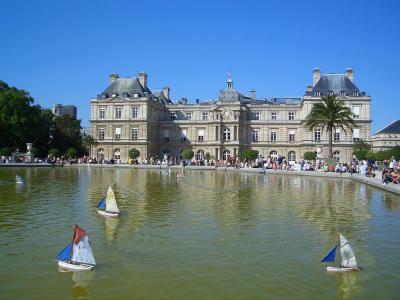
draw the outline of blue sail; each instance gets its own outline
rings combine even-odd
[[[337,246],[336,246],[320,261],[323,262],[335,262],[336,254],[336,252]]]
[[[72,242],[70,242],[65,248],[65,249],[60,252],[56,258],[56,260],[62,261],[66,261],[70,260],[71,250],[72,246]]]
[[[103,198],[98,205],[97,208],[104,209],[106,208],[105,199],[106,198]]]

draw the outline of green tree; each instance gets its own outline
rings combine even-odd
[[[359,139],[361,140],[354,142],[353,146],[353,150],[354,152],[361,151],[367,151],[367,152],[371,150],[371,145],[364,140],[363,139]]]
[[[31,151],[30,149],[31,154],[33,157],[37,157],[39,153],[38,149],[35,147],[31,147]]]
[[[210,153],[207,152],[204,157],[206,161],[207,160],[208,161],[212,159],[212,155],[211,157]]]
[[[139,157],[140,155],[140,151],[138,149],[134,148],[132,148],[131,150],[130,148],[128,155],[129,153],[129,158],[131,159],[135,159]]]
[[[322,129],[326,129],[328,133],[329,151],[329,158],[333,158],[332,143],[332,135],[335,129],[340,128],[346,133],[346,128],[350,128],[350,129],[356,125],[352,117],[352,113],[350,109],[343,104],[345,103],[336,96],[338,95],[330,95],[328,96],[323,96],[320,102],[314,104],[310,112],[306,118],[306,127],[311,130],[317,127],[321,127]]]
[[[12,152],[12,149],[9,147],[4,147],[0,149],[0,155],[5,156],[11,156]]]
[[[354,154],[358,160],[361,160],[366,159],[367,155],[369,151],[367,150],[359,150],[355,152],[354,153]]]
[[[240,153],[239,157],[241,158],[239,159],[248,159],[253,160],[257,158],[258,152],[257,150],[248,149]]]
[[[316,153],[314,152],[309,151],[305,152],[303,156],[305,160],[315,160],[316,156]]]
[[[24,149],[27,142],[31,142],[38,148],[39,152],[45,152],[50,140],[50,130],[52,126],[52,113],[48,110],[44,110],[38,105],[33,105],[34,101],[28,92],[13,87],[9,87],[5,82],[0,81],[0,147],[8,146],[14,148]]]
[[[82,141],[80,131],[81,128],[80,123],[81,121],[74,118],[68,115],[58,116],[54,117],[54,126],[52,134],[52,147],[60,149],[61,152],[65,152],[69,148],[81,149]]]
[[[52,157],[56,158],[60,157],[60,150],[56,148],[53,148],[49,150],[48,155],[52,156]]]
[[[391,159],[389,158],[393,157],[398,160],[400,159],[400,146],[395,146],[397,147],[394,147],[388,150],[388,159]]]
[[[66,156],[70,158],[74,158],[77,157],[78,152],[77,149],[73,148],[69,148],[68,150],[67,148],[66,155]]]
[[[182,152],[182,156],[183,158],[188,160],[193,158],[194,156],[194,152],[190,149],[184,149]]]
[[[98,143],[91,135],[87,135],[82,138],[82,148],[85,149],[86,154],[90,154],[88,155],[91,156],[91,147],[94,146],[98,145]]]

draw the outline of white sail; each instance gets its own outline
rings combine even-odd
[[[73,248],[72,252],[73,254],[71,260],[72,262],[93,265],[97,264],[96,263],[90,245],[88,237],[85,235],[79,242],[78,244],[73,243]]]
[[[342,262],[342,267],[354,268],[358,268],[354,252],[351,246],[348,242],[344,237],[344,236],[340,234],[340,251]]]
[[[107,191],[106,202],[106,211],[109,212],[119,213],[119,209],[118,209],[115,196],[113,191],[111,187],[109,186]]]

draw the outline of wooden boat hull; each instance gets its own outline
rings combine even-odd
[[[339,273],[344,272],[356,271],[360,270],[356,268],[338,267],[327,267],[326,270],[328,272],[334,272]]]
[[[95,266],[91,265],[79,264],[73,264],[66,262],[62,261],[58,261],[59,268],[66,270],[77,272],[84,271],[89,271],[93,269],[94,269]]]
[[[102,210],[98,210],[98,213],[103,216],[106,217],[119,217],[120,214],[119,213],[115,213],[109,212]]]

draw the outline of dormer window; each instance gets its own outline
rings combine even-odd
[[[346,95],[345,91],[340,91],[340,96],[345,96]]]
[[[112,97],[117,97],[118,95],[118,93],[114,93],[116,94],[112,94]]]
[[[138,98],[139,96],[139,94],[138,93],[134,93],[133,96],[134,98]]]
[[[359,92],[355,91],[354,93],[353,91],[353,96],[359,96]]]
[[[332,96],[334,95],[333,91],[329,91],[329,95]]]
[[[176,120],[177,117],[176,112],[171,112],[170,115],[170,119],[172,120]]]
[[[321,96],[321,93],[318,91],[316,91],[315,94],[317,96]]]

